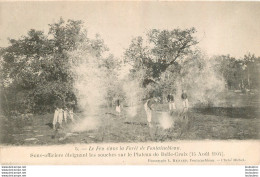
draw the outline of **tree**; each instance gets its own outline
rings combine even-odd
[[[159,30],[155,29],[151,30],[147,33],[147,45],[142,37],[137,37],[132,40],[130,46],[125,50],[124,60],[132,65],[132,69],[130,73],[134,78],[138,78],[141,86],[147,88],[147,97],[160,94],[159,90],[164,89],[171,90],[174,88],[167,88],[166,83],[170,73],[176,72],[180,71],[179,61],[192,52],[192,47],[198,43],[194,35],[196,32],[195,28],[180,30],[182,29],[166,30]],[[148,86],[148,85],[152,84],[152,87]]]
[[[255,68],[256,60],[257,60],[254,54],[247,53],[249,54],[244,55],[244,57],[242,61],[240,62],[242,63],[244,67],[243,66],[244,73],[246,76],[247,85],[248,89],[251,89],[252,87],[253,82],[251,81],[256,80],[252,77],[254,77],[256,73],[254,72],[256,72]]]
[[[198,43],[194,35],[196,31],[194,27],[190,29],[180,30],[181,29],[167,30],[157,30],[155,29],[151,30],[147,33],[148,41],[149,45],[145,46],[142,37],[138,37],[133,39],[129,47],[125,53],[125,60],[133,62],[133,72],[136,72],[140,70],[145,70],[145,76],[143,76],[143,82],[144,88],[148,84],[156,80],[160,79],[161,74],[166,71],[168,67],[174,65],[178,65],[177,60],[182,58],[191,52],[191,47]]]
[[[243,63],[239,60],[235,58],[228,55],[224,55],[220,56],[216,56],[212,59],[216,61],[216,63],[214,67],[217,73],[218,72],[219,72],[223,78],[224,78],[228,89],[244,89],[244,84],[243,67]]]
[[[75,50],[76,44],[80,39],[82,22],[78,21],[68,20],[66,23],[62,18],[58,23],[50,24],[50,29],[48,35],[45,35],[42,31],[38,31],[33,29],[28,32],[27,36],[22,36],[19,40],[11,39],[9,41],[11,45],[1,50],[1,62],[2,66],[1,71],[2,82],[1,86],[4,97],[8,97],[8,101],[3,104],[8,105],[9,108],[17,109],[21,111],[27,110],[36,112],[45,111],[49,109],[53,109],[53,105],[58,101],[63,102],[70,97],[75,99],[74,93],[72,91],[72,84],[73,80],[68,61],[67,51]]]
[[[221,74],[225,80],[228,87],[228,89],[240,89],[244,92],[246,88],[250,90],[258,88],[259,84],[259,58],[255,57],[254,55],[249,53],[250,54],[244,55],[245,56],[241,59],[237,59],[228,55],[216,56],[214,58],[215,62],[216,60],[215,70]]]
[[[2,94],[9,99],[4,102],[8,108],[13,108],[22,107],[19,109],[32,109],[33,103],[31,99],[29,99],[31,92],[28,90],[33,90],[36,86],[39,80],[38,75],[40,71],[42,60],[49,52],[49,49],[47,43],[47,37],[40,31],[30,30],[26,36],[24,36],[17,40],[11,39],[9,41],[11,45],[7,48],[3,48],[1,53],[2,59],[2,68],[1,72],[2,78]]]
[[[162,30],[162,31],[154,29],[149,32],[148,33],[148,39],[150,43],[154,46],[151,50],[152,55],[154,56],[154,60],[159,63],[164,64],[163,66],[162,64],[162,71],[165,71],[167,67],[175,63],[177,59],[178,59],[190,53],[191,51],[191,47],[197,44],[199,44],[194,36],[196,32],[195,28],[191,28],[189,29],[182,30],[178,29],[175,29],[170,31],[168,30]]]

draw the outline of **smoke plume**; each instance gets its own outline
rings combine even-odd
[[[78,101],[79,108],[82,112],[82,119],[75,125],[72,128],[73,131],[84,131],[98,128],[99,124],[99,119],[101,112],[101,106],[105,104],[105,98],[106,90],[104,85],[105,73],[104,69],[100,66],[98,58],[92,56],[84,48],[75,51],[71,53],[71,58],[72,56],[74,61],[72,69],[72,73],[74,74],[74,78],[76,78],[74,82],[74,87]]]
[[[190,106],[221,106],[225,103],[225,99],[222,98],[223,91],[225,90],[225,82],[223,78],[219,73],[215,71],[214,67],[216,63],[213,59],[210,59],[204,55],[200,54],[201,55],[196,55],[192,57],[181,63],[182,67],[181,75],[178,78],[176,82],[176,93],[177,101],[180,105],[180,96],[183,89],[187,93],[189,102],[190,102]]]

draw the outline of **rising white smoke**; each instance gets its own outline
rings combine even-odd
[[[138,111],[139,105],[140,102],[143,96],[142,95],[142,90],[139,85],[139,84],[140,83],[135,80],[128,81],[130,80],[126,81],[124,85],[123,84],[123,88],[128,106],[127,112],[128,116],[132,117],[136,116]]]
[[[160,126],[164,129],[168,129],[173,127],[174,126],[174,122],[173,118],[169,115],[169,112],[162,112],[159,118],[159,122]]]
[[[185,62],[181,63],[182,67],[182,71],[180,76],[178,78],[175,83],[177,92],[176,93],[177,103],[180,104],[181,100],[180,95],[184,89],[189,98],[190,106],[221,106],[225,103],[225,99],[222,98],[223,91],[225,90],[225,82],[223,77],[219,73],[215,71],[215,60],[211,59],[204,55],[200,54],[187,59]]]
[[[83,48],[79,48],[79,49],[70,53],[70,55],[72,58],[72,68],[71,70],[74,75],[75,80],[74,87],[78,101],[79,108],[82,112],[82,119],[78,122],[72,127],[72,131],[84,131],[98,128],[100,122],[101,106],[104,105],[105,101],[106,87],[104,86],[106,75],[104,69],[100,66],[99,62],[99,58],[92,56],[88,51]]]
[[[122,84],[123,93],[125,98],[125,103],[127,107],[126,112],[128,116],[132,117],[136,116],[140,108],[140,104],[143,97],[143,88],[140,87],[140,82],[138,79],[140,78],[131,78],[129,74],[130,74],[130,70],[132,69],[132,65],[128,63],[122,63],[118,74],[118,78],[119,80]],[[139,71],[139,75],[142,75],[142,72],[144,71]]]

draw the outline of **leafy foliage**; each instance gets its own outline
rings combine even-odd
[[[216,66],[215,67],[218,72],[222,75],[226,82],[228,89],[239,89],[243,90],[248,89],[255,89],[259,88],[259,78],[260,70],[259,72],[260,59],[259,57],[257,58],[249,53],[249,54],[245,55],[242,59],[237,59],[228,55],[226,56],[218,56],[214,57],[217,62]]]
[[[182,59],[186,56],[192,52],[192,46],[194,46],[198,43],[194,35],[196,31],[195,28],[180,30],[182,29],[166,30],[159,30],[155,29],[151,30],[147,33],[148,43],[146,46],[142,37],[138,37],[133,39],[129,47],[125,52],[125,61],[132,64],[132,68],[131,73],[133,77],[137,78],[142,86],[149,90],[147,93],[147,97],[154,95],[160,96],[160,90],[169,90],[173,89],[169,83],[169,80],[161,79],[165,78],[165,74],[169,78],[171,74],[176,75],[175,73],[180,71],[180,67],[177,61]],[[152,84],[154,86],[148,86]]]
[[[72,87],[73,79],[68,60],[67,52],[75,49],[77,41],[80,41],[82,22],[78,21],[69,20],[66,22],[61,18],[59,22],[49,25],[50,27],[48,35],[46,35],[41,31],[37,31],[33,29],[28,32],[27,36],[24,36],[17,40],[13,39],[9,40],[11,46],[1,49],[1,74],[2,80],[1,84],[2,90],[2,97],[7,99],[2,103],[8,113],[13,109],[22,112],[26,111],[33,112],[31,111],[38,112],[50,111],[54,108],[54,104],[63,104],[68,100],[76,100]]]

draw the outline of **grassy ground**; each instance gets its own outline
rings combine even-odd
[[[231,107],[197,108],[190,109],[188,115],[188,119],[182,119],[177,113],[173,113],[170,117],[174,125],[167,129],[163,129],[160,123],[161,116],[161,112],[153,112],[154,128],[149,128],[146,122],[146,116],[142,105],[137,106],[137,115],[133,116],[129,116],[126,110],[130,108],[125,108],[120,118],[112,108],[107,109],[103,109],[97,118],[98,122],[96,128],[84,131],[71,131],[74,124],[70,123],[65,126],[65,128],[56,132],[47,124],[52,122],[53,114],[35,115],[31,121],[23,121],[19,119],[9,119],[5,117],[1,116],[1,129],[0,131],[2,144],[25,145],[42,145],[74,143],[90,143],[113,142],[136,142],[159,141],[190,140],[198,140],[207,139],[216,140],[239,139],[260,139],[260,123],[258,98],[254,95],[246,95],[237,93],[232,96],[236,99],[227,99],[237,103],[235,107],[230,103]],[[167,104],[159,104],[156,109],[165,112],[167,109]],[[77,114],[81,117],[77,120],[79,121],[84,118],[81,114]],[[167,112],[165,115],[169,115]]]

